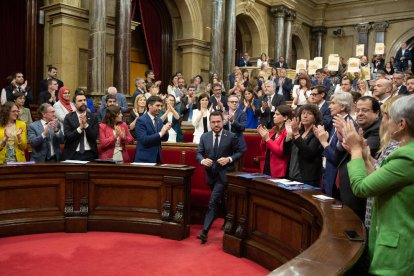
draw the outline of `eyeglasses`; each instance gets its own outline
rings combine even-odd
[[[321,94],[315,93],[311,93],[308,95],[312,96],[316,96]]]
[[[238,101],[227,101],[230,103],[238,103]]]
[[[373,110],[371,109],[367,109],[361,108],[363,109],[358,109],[354,110],[357,112],[355,113],[361,113],[359,112],[363,113],[367,113]]]

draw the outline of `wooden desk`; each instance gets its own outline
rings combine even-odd
[[[176,240],[180,240],[189,236],[190,219],[190,181],[194,168],[186,166],[181,168],[154,166],[150,167],[125,164],[118,165],[89,163],[85,165],[55,163],[53,164],[16,165],[0,166],[0,236],[7,236],[34,233],[55,232],[117,231],[150,234]]]
[[[350,208],[333,209],[330,202],[322,202],[312,198],[312,194],[321,194],[317,191],[291,191],[280,188],[266,179],[247,179],[237,176],[240,173],[231,173],[229,177],[228,198],[228,212],[223,241],[223,250],[233,255],[250,259],[270,270],[274,270],[270,275],[341,275],[355,264],[364,250],[365,242],[351,242],[342,234],[346,230],[355,230],[358,234],[366,239],[365,229],[363,224]]]

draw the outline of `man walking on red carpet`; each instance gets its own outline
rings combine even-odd
[[[220,204],[223,200],[223,196],[227,187],[227,173],[235,169],[234,164],[238,159],[242,157],[243,153],[246,149],[245,146],[240,143],[238,138],[232,133],[223,129],[223,114],[219,111],[215,111],[210,114],[209,118],[212,131],[202,134],[198,148],[196,158],[199,163],[205,167],[206,177],[207,182],[212,191],[206,215],[204,220],[203,231],[197,235],[197,238],[201,240],[201,243],[205,243],[207,240],[209,230],[214,220],[217,216]]]

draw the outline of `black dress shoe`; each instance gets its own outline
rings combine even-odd
[[[206,234],[202,232],[197,235],[197,239],[200,239],[201,240],[201,244],[203,244],[207,242],[208,238],[207,239],[207,234]]]

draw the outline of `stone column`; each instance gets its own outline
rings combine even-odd
[[[275,38],[275,48],[274,59],[276,63],[279,59],[279,57],[284,55],[284,37],[285,39],[284,33],[285,27],[284,29],[284,24],[285,12],[286,8],[283,6],[275,6],[277,7],[272,7],[270,11],[272,13],[276,20],[276,32],[274,36]]]
[[[358,32],[359,34],[358,44],[364,44],[364,55],[367,56],[368,52],[368,33],[371,28],[371,24],[367,23],[362,23],[364,24],[359,24],[354,27]]]
[[[115,29],[115,36],[114,59],[114,70],[113,74],[114,84],[118,91],[122,92],[123,94],[130,95],[129,87],[130,83],[130,58],[131,36],[131,4],[130,0],[116,0]]]
[[[293,67],[291,63],[292,59],[291,57],[292,53],[292,23],[296,16],[295,12],[291,10],[287,10],[286,12],[285,25],[285,58],[286,62],[291,69]]]
[[[226,16],[225,15],[226,20],[225,27],[225,39],[224,62],[224,70],[222,78],[224,82],[226,90],[227,92],[230,88],[230,85],[228,76],[232,73],[232,68],[235,64],[235,47],[236,41],[235,43],[236,37],[236,7],[235,0],[226,0],[226,6],[225,10]]]
[[[376,22],[372,24],[372,28],[375,30],[376,34],[376,43],[384,43],[385,41],[385,30],[388,28],[389,24],[388,22],[384,21],[382,22]]]
[[[322,26],[318,26],[320,27],[316,27],[312,28],[312,33],[314,36],[315,40],[314,57],[321,57],[323,54],[323,40],[324,36],[326,33],[326,27]]]
[[[87,82],[89,94],[94,95],[105,94],[105,70],[106,48],[106,0],[89,0],[89,29],[88,52],[88,80]]]
[[[224,19],[224,0],[212,0],[212,18],[211,41],[211,54],[209,70],[210,70],[210,77],[213,73],[217,73],[221,76],[223,76],[223,39],[224,35],[223,31]]]

